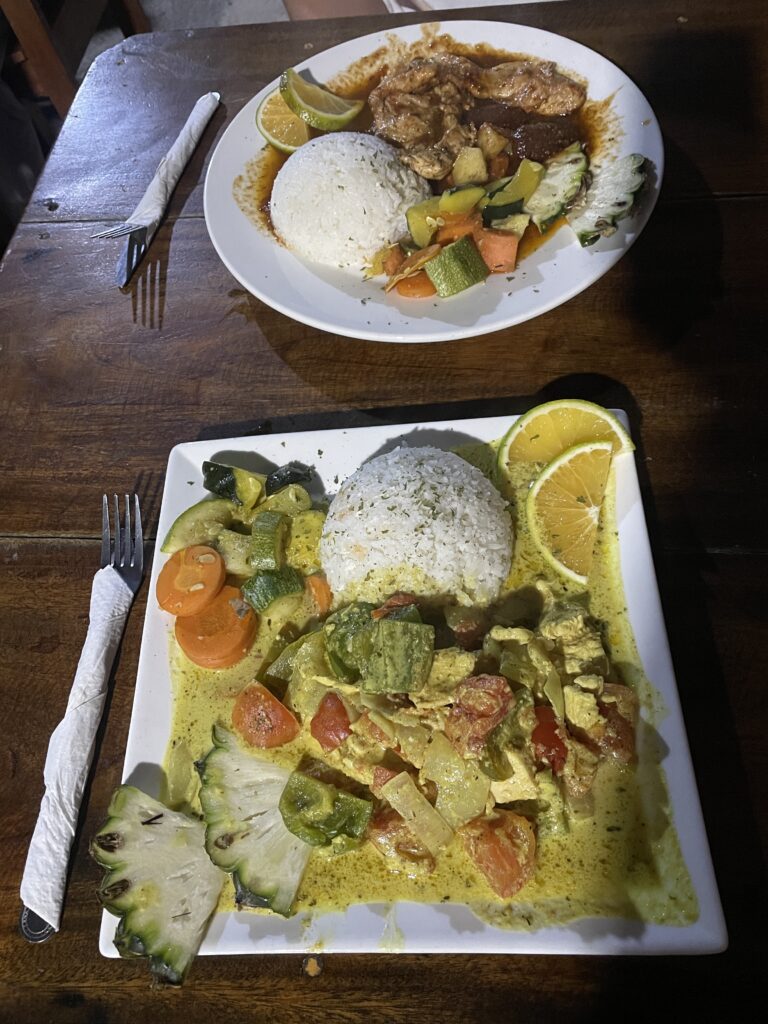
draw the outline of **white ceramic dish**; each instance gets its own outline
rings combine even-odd
[[[352,906],[346,912],[313,916],[302,913],[287,920],[243,911],[215,916],[202,946],[201,954],[312,952],[436,952],[624,954],[711,953],[725,949],[727,938],[698,797],[663,620],[633,457],[628,455],[617,461],[617,513],[623,576],[630,618],[644,667],[668,712],[657,728],[667,751],[663,761],[682,852],[699,899],[700,917],[689,927],[672,927],[603,918],[529,932],[500,930],[480,922],[465,906],[407,903]],[[408,437],[409,443],[452,447],[471,439],[488,441],[501,436],[510,424],[510,416],[475,419],[291,433],[180,444],[171,451],[157,533],[162,538],[178,514],[206,495],[201,480],[202,460],[253,451],[276,465],[291,460],[314,464],[329,494],[366,459]],[[157,552],[148,583],[148,599],[123,778],[154,796],[159,793],[162,763],[171,725],[171,684],[168,660],[168,633],[172,618],[159,610],[154,601],[156,578],[165,558]],[[100,951],[107,956],[118,955],[112,943],[116,919],[105,912],[100,933]]]
[[[400,342],[431,342],[458,339],[491,332],[528,320],[566,302],[600,278],[622,257],[647,222],[659,194],[664,164],[663,143],[657,120],[648,102],[631,80],[610,61],[582,45],[543,30],[505,23],[457,20],[441,27],[455,39],[468,44],[487,42],[497,49],[523,53],[557,62],[562,69],[587,79],[589,100],[608,100],[618,122],[613,152],[617,157],[637,152],[646,156],[652,168],[637,214],[623,222],[615,235],[583,250],[570,230],[562,228],[519,264],[512,281],[505,275],[493,275],[483,284],[447,300],[411,300],[382,292],[382,279],[365,282],[360,274],[301,261],[245,216],[233,197],[233,182],[266,144],[255,125],[255,114],[261,100],[279,84],[274,80],[246,104],[229,125],[212,156],[205,181],[204,204],[206,223],[212,241],[225,266],[246,289],[275,309],[296,320],[333,333],[366,340]],[[300,71],[307,69],[318,82],[326,82],[358,60],[385,45],[392,34],[409,43],[420,38],[422,26],[412,25],[355,39],[318,54],[296,66]]]

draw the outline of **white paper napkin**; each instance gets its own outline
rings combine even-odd
[[[160,162],[153,178],[144,195],[130,216],[126,218],[126,222],[148,227],[147,246],[158,225],[171,195],[204,130],[220,101],[220,93],[211,92],[198,99],[184,126],[170,149]]]
[[[89,627],[73,683],[64,717],[51,736],[44,768],[45,791],[28,854],[20,889],[21,899],[27,907],[58,931],[67,877],[70,850],[77,823],[83,791],[90,767],[95,738],[102,715],[111,668],[133,598],[132,591],[111,566],[98,570],[94,578],[91,597]]]

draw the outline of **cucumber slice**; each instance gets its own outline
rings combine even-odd
[[[617,222],[630,214],[634,204],[636,194],[643,184],[646,176],[643,167],[646,158],[639,154],[632,154],[605,166],[592,169],[593,174],[592,181],[582,202],[572,208],[567,215],[567,220],[582,246],[591,245],[601,237],[607,237],[615,233]]]
[[[202,466],[203,476],[203,483],[206,489],[247,509],[254,508],[262,494],[267,477],[261,474],[255,474],[243,469],[209,461],[204,461]]]
[[[295,606],[296,599],[300,598],[304,590],[304,578],[299,571],[289,566],[285,566],[278,571],[263,571],[254,575],[243,584],[242,590],[245,600],[258,612],[263,612],[269,608],[272,615],[276,614],[276,610],[272,607],[276,601],[291,597]]]
[[[222,530],[230,527],[234,518],[235,507],[231,501],[221,498],[215,499],[204,499],[181,513],[172,525],[161,547],[163,553],[170,554],[187,547],[198,544],[212,544]]]
[[[260,571],[266,570],[274,572],[282,568],[284,560],[287,535],[290,523],[288,516],[273,510],[267,510],[258,514],[253,521],[252,528],[252,548],[250,560],[253,569]]]
[[[579,193],[588,165],[587,158],[582,149],[580,143],[574,143],[546,163],[544,175],[536,189],[524,205],[523,212],[530,214],[534,224],[543,232],[562,214]]]
[[[123,785],[116,790],[109,804],[108,819],[90,843],[90,853],[107,871],[99,890],[99,897],[106,909],[121,917],[114,942],[122,957],[148,957],[153,977],[158,981],[174,985],[181,984],[198,950],[210,918],[215,910],[225,877],[206,855],[204,826],[197,820],[167,809],[164,805],[131,786]]]
[[[311,853],[311,847],[291,833],[285,826],[279,808],[280,797],[291,774],[288,770],[243,750],[232,733],[218,725],[213,730],[214,747],[199,766],[201,781],[200,799],[205,823],[205,847],[214,864],[232,875],[238,905],[265,906],[284,916],[290,915],[297,890]]]

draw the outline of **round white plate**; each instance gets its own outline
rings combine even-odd
[[[495,49],[523,53],[556,62],[561,69],[586,79],[590,101],[609,100],[618,128],[612,154],[643,153],[651,164],[649,179],[637,214],[621,222],[617,233],[583,250],[568,227],[563,227],[519,264],[511,281],[508,275],[493,275],[483,284],[449,299],[409,299],[383,293],[381,278],[365,282],[359,273],[329,268],[298,259],[239,209],[233,194],[233,182],[266,144],[255,125],[255,113],[261,100],[279,85],[276,79],[247,103],[230,124],[213,153],[205,180],[204,209],[209,236],[226,267],[247,290],[282,314],[323,330],[359,339],[395,342],[431,342],[459,339],[491,332],[531,319],[571,299],[606,273],[624,254],[646,224],[657,199],[663,172],[663,143],[656,117],[644,96],[623,72],[596,52],[561,36],[528,27],[498,22],[458,21],[445,23],[442,30],[464,44],[487,43]],[[309,70],[317,82],[327,82],[357,60],[386,45],[393,34],[409,44],[422,37],[422,26],[410,25],[354,39],[313,56],[296,67]]]

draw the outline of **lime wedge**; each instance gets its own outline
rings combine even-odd
[[[364,104],[362,100],[348,100],[337,96],[320,86],[311,83],[302,78],[294,69],[287,69],[280,77],[280,93],[288,107],[299,117],[310,126],[325,131],[339,130],[349,124],[361,110]]]
[[[270,144],[283,153],[292,153],[311,138],[308,125],[288,107],[282,97],[279,90],[275,90],[264,99],[259,106],[256,115],[257,128]]]

